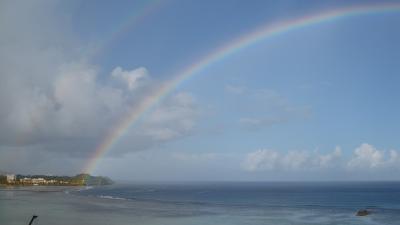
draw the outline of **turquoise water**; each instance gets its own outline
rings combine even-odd
[[[82,190],[67,188],[16,188],[0,189],[0,224],[26,224],[32,214],[38,214],[39,218],[36,224],[42,225],[73,224],[91,225],[122,224],[174,224],[178,225],[183,224],[254,224],[293,225],[320,224],[324,225],[345,224],[375,224],[400,225],[400,183],[388,182],[372,183],[363,182],[359,183],[215,183],[157,184],[132,184],[108,186]],[[362,208],[369,208],[373,213],[366,217],[356,217],[355,212]]]

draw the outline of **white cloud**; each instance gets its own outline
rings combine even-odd
[[[12,90],[3,93],[1,102],[4,106],[12,99],[8,106],[0,109],[1,138],[3,143],[23,145],[47,139],[80,138],[84,137],[93,138],[103,134],[104,131],[109,127],[111,123],[118,122],[118,117],[124,116],[129,110],[134,109],[135,105],[142,99],[139,97],[142,93],[136,92],[127,85],[127,89],[118,88],[108,84],[99,82],[97,71],[87,64],[83,63],[75,63],[71,64],[59,64],[57,69],[50,78],[41,74],[36,75],[34,80],[39,80],[46,79],[48,82],[34,84],[25,82],[26,77],[25,74],[15,73],[8,73],[1,77],[2,83],[8,83],[9,77],[16,76],[22,81],[13,84]],[[151,83],[147,85],[149,89],[153,88]],[[45,67],[48,65],[35,65]],[[39,52],[37,57],[41,56]]]
[[[390,154],[389,157],[388,163],[392,165],[395,165],[400,166],[400,158],[399,153],[395,150],[390,150],[389,153]]]
[[[260,150],[247,154],[243,162],[242,161],[242,166],[245,170],[252,171],[289,171],[306,170],[321,169],[330,167],[339,164],[341,159],[341,151],[338,146],[334,151],[326,154],[322,154],[317,152],[299,151],[290,151],[286,153],[282,153],[277,151],[271,150]]]
[[[146,68],[141,67],[130,70],[117,67],[108,74],[100,74],[97,66],[92,64],[81,47],[86,45],[74,39],[74,34],[63,17],[66,16],[58,2],[26,2],[22,4],[14,1],[0,3],[0,75],[0,147],[8,150],[12,146],[22,147],[34,151],[47,151],[72,155],[86,154],[95,148],[110,128],[128,115],[150,93],[158,89],[160,83],[153,79]],[[167,98],[142,120],[140,131],[133,130],[125,134],[130,138],[124,151],[136,151],[190,134],[195,126],[197,115],[194,98],[188,93],[178,93]]]
[[[325,155],[320,155],[317,159],[317,163],[320,167],[325,168],[330,167],[336,163],[342,156],[342,151],[340,147],[338,146],[337,146],[334,151]]]
[[[397,150],[386,151],[377,149],[370,144],[364,143],[355,149],[352,155],[348,157],[344,156],[341,148],[338,146],[331,152],[323,154],[316,151],[296,151],[282,152],[271,150],[260,150],[247,154],[242,162],[243,169],[250,171],[289,171],[293,172],[306,170],[310,171],[323,170],[333,170],[357,174],[357,171],[367,171],[371,172],[382,171],[386,171],[396,169],[400,169],[400,156]]]
[[[249,171],[264,170],[272,170],[276,169],[277,165],[279,162],[280,155],[278,152],[271,150],[257,150],[259,151],[253,152],[248,154],[242,164],[243,168]]]
[[[384,152],[382,151],[377,150],[376,148],[371,145],[365,143],[360,146],[360,147],[356,148],[354,152],[354,156],[348,163],[348,167],[353,168],[373,168],[380,167],[384,165]]]
[[[354,151],[353,157],[349,161],[347,165],[348,169],[354,170],[361,169],[383,169],[400,168],[400,163],[399,165],[400,160],[398,152],[395,150],[391,150],[388,152],[384,150],[378,150],[373,146],[367,143],[363,143],[357,148]]]
[[[129,71],[124,70],[120,67],[117,67],[112,71],[111,76],[122,83],[124,85],[126,85],[129,90],[134,90],[147,81],[148,81],[149,77],[147,69],[143,67],[140,67],[136,69]]]
[[[306,168],[308,166],[312,166],[308,163],[311,159],[308,153],[304,151],[291,151],[289,152],[283,156],[280,163],[283,169],[288,170],[293,170]]]

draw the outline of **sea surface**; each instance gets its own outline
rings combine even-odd
[[[367,224],[400,225],[400,182],[267,182],[263,183],[251,182],[222,182],[218,183],[178,183],[148,184],[119,184],[108,186],[88,188],[53,187],[0,188],[0,225],[15,225],[28,224],[30,217],[34,214],[39,216],[35,224],[42,225],[120,225],[130,224],[153,225],[190,225],[194,224],[203,225],[209,224],[218,225],[238,224],[249,225],[346,225]],[[369,209],[373,214],[363,217],[358,217],[354,214],[360,209]]]

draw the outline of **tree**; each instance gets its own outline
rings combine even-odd
[[[0,175],[0,184],[6,184],[7,182],[7,177],[3,175]]]

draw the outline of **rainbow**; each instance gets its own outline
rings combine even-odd
[[[202,58],[184,69],[170,80],[166,82],[156,91],[145,98],[128,116],[117,123],[107,134],[101,143],[97,147],[82,172],[88,173],[93,172],[100,160],[124,134],[128,129],[139,121],[145,114],[149,112],[161,101],[186,80],[211,66],[216,63],[248,47],[256,44],[267,39],[306,27],[319,24],[355,16],[378,13],[396,12],[400,12],[400,4],[393,4],[367,5],[341,8],[303,17],[271,24],[267,23],[254,31],[240,37],[217,49],[206,55]]]
[[[120,37],[124,36],[128,31],[132,31],[135,27],[143,23],[145,19],[151,15],[156,11],[162,7],[166,1],[158,0],[148,0],[133,10],[133,12],[126,18],[122,20],[125,21],[114,29],[109,32],[107,37],[105,37],[103,41],[96,48],[92,49],[94,50],[90,53],[95,56],[107,51],[112,45],[114,43],[118,41]]]

